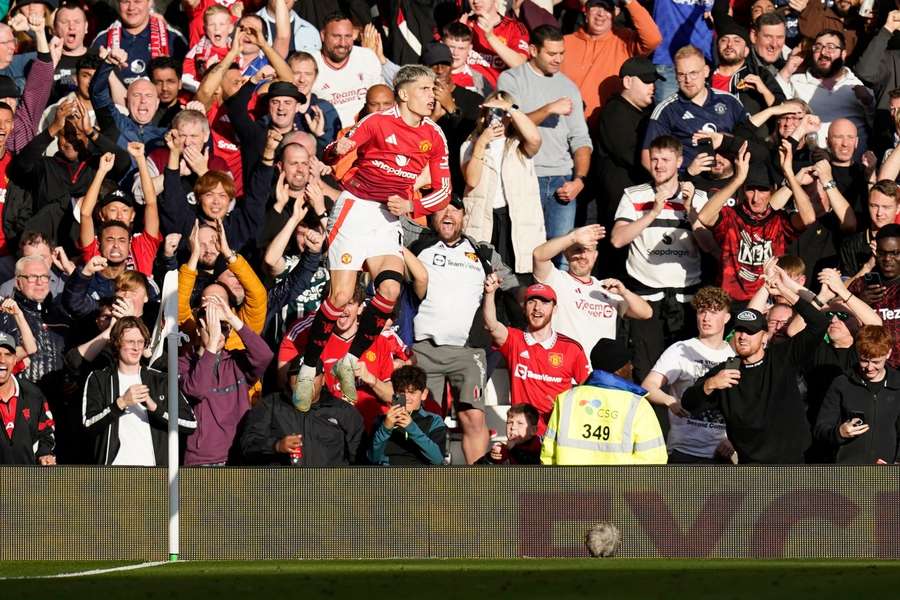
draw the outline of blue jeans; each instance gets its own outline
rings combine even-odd
[[[538,176],[538,181],[547,239],[558,237],[569,233],[574,227],[577,201],[563,202],[556,197],[556,190],[572,178],[561,176]],[[558,268],[563,268],[566,263],[561,254],[552,261]]]
[[[655,86],[654,99],[656,104],[660,103],[665,99],[678,91],[677,81],[675,75],[674,67],[671,65],[656,65],[656,69],[657,73],[666,78],[666,81],[656,81]]]

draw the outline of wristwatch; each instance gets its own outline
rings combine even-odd
[[[836,187],[838,185],[837,184],[836,180],[832,179],[831,180],[823,184],[823,189],[827,191],[828,190]]]

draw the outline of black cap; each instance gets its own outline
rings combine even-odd
[[[884,226],[879,229],[875,237],[876,241],[883,239],[890,238],[895,238],[900,237],[900,225],[893,223]]]
[[[610,0],[588,0],[585,5],[585,10],[589,9],[593,7],[599,7],[603,8],[609,12],[615,14],[614,6],[615,8],[615,3]]]
[[[735,35],[743,39],[747,45],[750,45],[750,38],[748,30],[737,23],[731,18],[726,16],[725,17],[719,16],[716,21],[716,33],[718,37],[722,37],[726,35]]]
[[[306,101],[306,96],[297,89],[296,85],[290,82],[277,81],[270,84],[267,92],[263,95],[262,100],[263,102],[267,102],[275,97],[290,97],[296,99],[299,103],[304,104]]]
[[[744,184],[744,188],[754,188],[771,190],[776,184],[774,169],[771,165],[768,160],[757,162],[751,162],[748,174]]]
[[[757,310],[748,308],[743,310],[736,316],[733,327],[735,331],[741,331],[752,334],[767,330],[767,321],[763,314]]]
[[[114,202],[120,202],[130,207],[134,208],[136,204],[135,198],[129,193],[120,189],[116,189],[103,197],[98,204],[98,210]]]
[[[7,76],[0,75],[0,98],[18,98],[21,96],[21,92],[13,79]]]
[[[454,207],[460,210],[465,210],[465,205],[463,200],[461,196],[457,193],[453,193],[449,202],[449,205]]]
[[[619,340],[607,339],[600,339],[591,351],[590,358],[592,368],[601,370],[613,373],[632,361],[632,354],[625,343]]]
[[[655,66],[649,59],[641,57],[631,57],[622,64],[619,71],[619,77],[632,76],[638,77],[642,81],[649,84],[659,80],[665,81],[665,78],[657,72]]]
[[[421,64],[430,67],[440,64],[452,65],[452,57],[449,47],[442,43],[438,42],[427,43],[422,52],[420,60]]]
[[[58,0],[20,0],[15,3],[14,8],[19,8],[26,5],[31,4],[43,4],[47,6],[52,10],[56,10],[58,8],[59,2]]]

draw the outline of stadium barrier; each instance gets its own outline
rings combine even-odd
[[[900,558],[900,467],[689,467],[664,467],[500,468],[393,468],[281,469],[197,468],[181,470],[181,559],[273,559],[481,557],[485,558],[586,556],[582,538],[590,524],[606,519],[618,525],[623,534],[622,557]],[[0,560],[164,560],[167,556],[167,482],[164,468],[0,467]]]

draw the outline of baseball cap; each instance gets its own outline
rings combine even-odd
[[[114,202],[120,202],[128,206],[133,208],[136,206],[136,202],[133,196],[124,190],[117,189],[105,195],[98,203],[98,210]]]
[[[648,59],[641,57],[631,57],[624,62],[620,68],[619,73],[620,78],[627,76],[635,76],[645,83],[652,83],[658,80],[665,81],[665,78],[657,72],[654,64]]]
[[[526,301],[532,298],[539,298],[548,301],[557,302],[557,297],[554,290],[549,286],[539,283],[530,285],[526,290],[525,297]]]
[[[449,205],[460,210],[465,210],[465,206],[464,202],[462,198],[459,194],[453,193],[449,202]]]
[[[734,330],[752,334],[767,330],[767,322],[763,314],[757,310],[748,308],[740,312],[737,316],[734,323]]]
[[[632,354],[625,343],[619,340],[607,339],[600,339],[591,351],[590,360],[592,368],[601,370],[613,373],[629,363],[632,359]]]
[[[7,76],[0,76],[0,98],[17,98],[21,97],[21,92],[13,79]]]
[[[598,7],[603,8],[609,12],[614,14],[615,10],[614,11],[615,3],[610,0],[588,0],[585,5],[585,10],[589,9],[593,7]]]
[[[306,101],[306,96],[298,90],[296,86],[291,82],[277,81],[270,84],[266,93],[262,96],[261,101],[266,102],[275,97],[290,97],[295,99],[303,105]]]
[[[8,333],[4,332],[0,332],[0,347],[6,347],[15,353],[16,347],[16,341],[13,336]]]
[[[422,51],[420,60],[421,64],[430,67],[439,64],[443,64],[452,65],[452,57],[448,46],[439,42],[433,42],[426,45]]]

